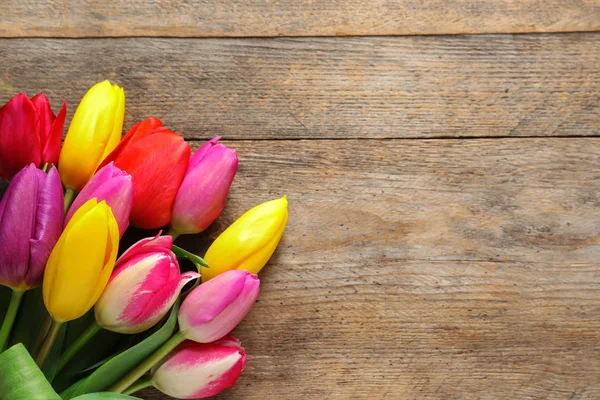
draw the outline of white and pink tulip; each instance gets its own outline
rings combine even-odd
[[[184,285],[191,280],[199,278],[199,274],[195,272],[186,272],[181,275],[176,256],[172,252],[172,236],[157,236],[153,238],[142,239],[127,250],[116,262],[114,271],[102,295],[96,304],[94,310],[97,323],[105,329],[120,333],[132,334],[144,331],[152,327],[164,317],[178,297]]]
[[[233,386],[246,365],[246,354],[238,339],[228,336],[211,344],[202,344],[187,340],[179,345],[152,370],[152,385],[165,394],[180,399],[200,399],[216,395],[225,389]]]

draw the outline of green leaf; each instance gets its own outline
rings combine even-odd
[[[22,344],[17,344],[0,354],[0,392],[2,399],[19,400],[60,400],[60,396],[54,390],[25,348]]]
[[[110,400],[133,399],[139,399],[139,398],[126,395],[109,392],[105,392],[101,393],[95,393],[87,394],[77,397],[73,400]]]
[[[173,334],[177,327],[177,318],[180,302],[176,302],[167,320],[162,327],[153,334],[141,342],[122,353],[116,356],[99,368],[81,383],[76,383],[77,387],[73,392],[74,396],[106,390],[164,344]],[[63,399],[69,399],[72,397],[65,397],[63,394]]]

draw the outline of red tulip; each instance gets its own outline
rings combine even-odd
[[[99,168],[111,162],[117,167],[131,175],[134,188],[133,207],[130,218],[133,224],[141,228],[154,229],[168,224],[171,218],[171,210],[174,200],[187,168],[190,157],[190,150],[189,146],[180,135],[165,128],[160,120],[156,118],[149,118],[133,126],[117,147],[103,162]]]
[[[30,99],[23,93],[19,93],[6,104],[0,108],[0,176],[10,180],[19,170],[32,163],[39,167],[45,164],[56,164],[59,157],[62,132],[66,114],[66,105],[64,101],[57,117],[53,113],[48,99],[45,94],[41,93]]]

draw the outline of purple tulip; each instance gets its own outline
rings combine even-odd
[[[197,150],[190,160],[185,176],[176,196],[172,210],[171,226],[172,230],[180,234],[192,234],[202,232],[217,218],[223,209],[228,192],[237,170],[238,162],[236,151],[217,143],[221,137],[215,137]]]
[[[41,285],[47,260],[62,232],[63,214],[63,191],[59,176],[56,168],[52,167],[47,174],[40,170],[33,163],[25,167],[14,176],[8,187],[0,204],[0,283],[18,291],[24,291]]]
[[[116,262],[115,268],[103,293],[94,308],[97,323],[105,329],[116,332],[130,334],[142,332],[152,327],[164,317],[177,299],[183,286],[189,281],[201,277],[197,272],[186,272],[181,275],[176,256],[171,252],[172,242],[172,236],[157,236],[153,238],[142,239],[128,249]]]
[[[133,187],[131,175],[117,168],[112,162],[98,170],[95,174],[78,195],[71,206],[66,216],[64,224],[65,227],[75,212],[90,199],[96,198],[98,202],[105,200],[111,209],[119,227],[120,237],[124,234],[129,225],[129,218],[131,213],[133,201]]]
[[[246,315],[254,304],[259,294],[260,281],[256,275],[243,270],[229,270],[194,289],[185,299],[179,311],[178,319],[181,332],[188,339],[201,343],[210,343],[223,337],[233,330]]]
[[[178,346],[166,357],[157,364],[152,371],[152,385],[163,393],[175,398],[184,399],[199,399],[213,396],[225,389],[233,386],[246,365],[246,354],[238,339],[229,336],[210,344],[202,344],[191,341],[185,341]]]

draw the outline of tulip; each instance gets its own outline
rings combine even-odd
[[[35,164],[30,164],[15,175],[0,203],[0,284],[10,287],[13,291],[12,300],[0,333],[0,352],[2,351],[9,334],[24,291],[41,285],[47,260],[61,233],[63,214],[63,196],[62,187],[56,168],[52,167],[48,174],[36,168]]]
[[[176,257],[171,250],[172,244],[172,236],[157,236],[153,238],[142,239],[131,247],[117,260],[114,271],[106,288],[94,308],[97,323],[105,329],[115,332],[129,334],[142,332],[152,327],[164,317],[178,297],[183,286],[191,280],[199,278],[199,274],[195,272],[188,272],[181,274]]]
[[[171,209],[176,194],[187,168],[190,155],[190,150],[189,146],[180,135],[165,128],[160,120],[156,118],[150,118],[133,126],[126,135],[118,146],[103,162],[102,166],[112,162],[119,168],[128,172],[132,177],[134,188],[134,196],[131,220],[136,226],[146,229],[154,229],[168,224],[171,218]]]
[[[185,338],[201,343],[208,343],[219,339],[232,331],[251,309],[259,294],[260,281],[257,276],[246,271],[233,270],[223,273],[214,279],[195,288],[185,299],[179,311],[178,319],[181,332]]]
[[[81,190],[87,182],[91,179],[100,163],[117,145],[121,138],[124,114],[125,97],[123,89],[105,80],[92,87],[85,95],[77,108],[65,139],[59,162],[59,172],[63,183],[67,189],[77,192]]]
[[[192,234],[204,231],[219,215],[223,209],[228,192],[237,170],[238,162],[236,151],[217,143],[220,137],[216,137],[199,148],[190,160],[184,179],[178,191],[173,205],[171,223],[171,229],[178,234]]]
[[[255,274],[259,272],[268,261],[278,245],[285,228],[288,219],[287,200],[285,196],[282,198],[269,201],[254,207],[243,215],[224,231],[212,244],[207,251],[204,259],[211,267],[203,271],[202,280],[206,281],[225,271],[235,269],[246,270]]]
[[[153,353],[111,387],[109,391],[121,393],[130,388],[141,377],[180,344],[187,339],[200,343],[210,343],[222,338],[234,329],[246,315],[258,298],[260,282],[257,276],[246,271],[233,270],[223,273],[214,279],[195,288],[184,300],[179,310],[178,319],[180,330]],[[231,339],[224,339],[223,343],[231,344]]]
[[[62,205],[63,197],[62,188],[56,168],[52,167],[48,174],[36,168],[35,164],[30,164],[15,175],[0,203],[0,283],[16,290],[24,291],[41,285],[45,266],[51,251],[58,240],[62,230],[63,209]]]
[[[105,200],[110,207],[119,227],[121,237],[129,226],[129,219],[132,207],[133,197],[133,183],[130,175],[116,167],[111,162],[99,170],[93,177],[84,187],[82,191],[78,194],[66,215],[65,222],[65,227],[77,209],[94,197],[99,201]]]
[[[24,167],[32,163],[40,167],[46,164],[56,164],[59,156],[62,132],[66,114],[66,105],[63,101],[61,109],[57,116],[53,113],[48,99],[45,94],[41,93],[30,99],[23,93],[19,93],[6,104],[0,108],[0,176],[9,180]]]
[[[225,389],[233,386],[246,365],[246,354],[238,339],[229,336],[213,343],[207,344],[202,344],[191,341],[186,341],[177,346],[174,351],[153,368],[151,380],[153,386],[166,395],[181,399],[198,399],[213,396]]]
[[[51,254],[46,267],[43,283],[43,297],[46,308],[55,321],[60,322],[73,320],[85,314],[96,302],[105,288],[113,269],[118,249],[119,231],[117,223],[110,208],[105,201],[99,202],[94,198],[85,203],[75,212],[58,241]]]

